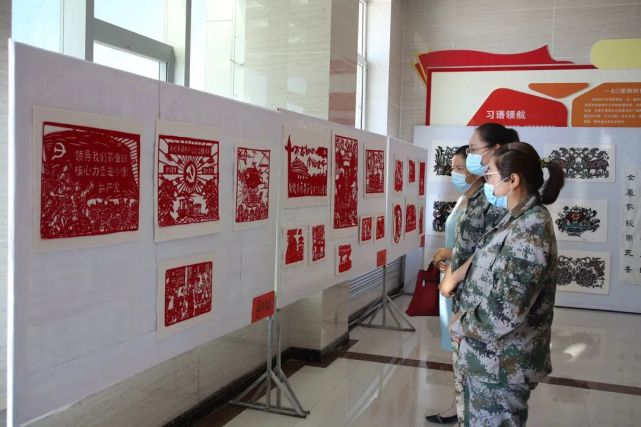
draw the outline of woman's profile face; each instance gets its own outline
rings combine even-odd
[[[463,154],[459,154],[453,156],[451,161],[452,171],[455,172],[465,175],[468,175],[469,173],[466,167],[466,160]]]
[[[480,137],[478,131],[475,131],[472,135],[468,143],[468,153],[481,155],[481,164],[486,167],[489,164],[495,149],[499,146],[490,147],[490,145]]]

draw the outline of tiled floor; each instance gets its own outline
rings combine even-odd
[[[305,409],[312,411],[307,419],[302,419],[245,410],[225,425],[230,427],[305,426],[339,427],[344,426],[427,426],[424,416],[447,406],[452,400],[452,374],[449,370],[450,354],[440,350],[438,319],[421,317],[411,319],[417,330],[415,334],[356,327],[349,337],[359,341],[326,368],[305,365],[289,378]],[[552,343],[554,374],[550,384],[540,384],[531,397],[529,426],[641,426],[641,316],[635,315],[558,308],[556,312]],[[402,297],[396,300],[399,306],[405,307],[410,298]]]

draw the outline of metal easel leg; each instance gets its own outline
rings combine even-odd
[[[281,368],[280,335],[280,329],[276,315],[277,362],[275,367],[272,367],[273,341],[274,316],[269,316],[267,324],[267,353],[266,372],[261,375],[249,388],[244,391],[235,399],[229,402],[232,404],[261,411],[302,418],[306,418],[309,412],[303,409],[301,404],[283,372]],[[287,407],[282,405],[281,395],[284,395],[291,406]],[[272,403],[272,388],[276,391],[276,404]],[[259,399],[264,389],[264,403]],[[245,400],[250,394],[251,398]],[[257,386],[258,390],[254,391]]]
[[[358,326],[369,328],[403,331],[406,332],[415,332],[415,329],[405,314],[398,307],[388,295],[386,290],[387,286],[387,277],[386,264],[383,267],[383,290],[380,302],[372,311],[371,315],[368,313],[363,317],[368,319],[358,323]],[[380,312],[383,320],[380,324],[373,324],[374,317]],[[387,324],[387,314],[388,312],[396,324],[396,326]],[[406,326],[401,326],[402,322]]]

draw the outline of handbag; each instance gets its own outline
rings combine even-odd
[[[406,312],[407,316],[439,316],[439,292],[438,288],[440,281],[439,270],[431,262],[427,270],[419,270],[417,277],[416,283],[412,298]]]

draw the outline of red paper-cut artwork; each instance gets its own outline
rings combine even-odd
[[[334,140],[335,171],[334,176],[334,212],[333,229],[344,229],[358,226],[358,216],[357,212],[358,194],[358,186],[357,182],[358,168],[358,140],[337,135],[335,135]]]
[[[140,135],[91,127],[44,121],[42,130],[43,134],[40,204],[40,238],[52,239],[102,235],[114,233],[136,231],[139,227],[139,214],[140,192],[139,181],[140,159]]]
[[[167,269],[165,273],[164,318],[164,326],[167,327],[207,313],[212,310],[213,279],[213,262],[210,261]]]
[[[270,164],[271,150],[242,146],[236,147],[236,176],[235,223],[248,223],[267,220],[269,216],[270,172]]]
[[[344,273],[350,270],[352,266],[352,261],[351,257],[352,253],[352,244],[337,244],[337,250],[336,269],[338,274]]]
[[[284,262],[284,266],[290,266],[302,263],[305,259],[305,231],[303,227],[296,227],[294,228],[286,229],[284,237],[285,238],[284,247],[285,245]]]
[[[359,239],[360,243],[368,243],[373,241],[373,215],[368,215],[366,216],[362,216],[360,220],[360,224]]]
[[[419,209],[418,226],[419,231],[419,235],[423,235],[424,233],[424,204],[421,204]]]
[[[326,226],[323,224],[319,224],[311,226],[311,242],[310,246],[311,250],[309,261],[310,263],[314,263],[322,261],[326,258]]]
[[[377,216],[376,217],[376,228],[375,239],[378,240],[383,239],[385,236],[385,216],[383,215],[379,215]]]
[[[401,193],[403,190],[403,161],[398,159],[395,159],[394,176],[394,191],[397,193]]]
[[[400,204],[393,204],[393,217],[392,230],[393,234],[392,235],[394,243],[399,243],[401,238],[402,232],[403,214],[402,209]]]
[[[426,163],[424,162],[420,162],[419,165],[419,186],[418,190],[419,196],[424,196],[425,194],[425,189],[426,167]]]
[[[413,203],[406,203],[406,210],[405,215],[406,213],[405,224],[405,232],[408,233],[415,230],[417,225],[416,222],[417,218],[416,205]]]
[[[158,227],[167,227],[219,221],[219,141],[160,134],[158,144],[158,195]]]
[[[412,159],[408,159],[408,182],[411,183],[415,183],[416,181],[416,168],[415,161]]]
[[[327,183],[329,158],[328,153],[328,147],[308,145],[303,141],[297,141],[289,135],[285,149],[287,156],[286,173],[287,183],[286,190],[288,198],[292,199],[310,197],[322,197],[327,196]]]
[[[385,171],[385,150],[371,150],[367,149],[365,152],[365,195],[380,195],[384,194],[384,185],[385,181],[384,177]]]

